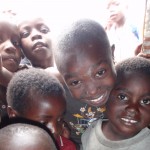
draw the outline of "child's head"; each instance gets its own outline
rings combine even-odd
[[[5,127],[0,130],[0,149],[3,150],[24,150],[57,150],[53,140],[52,139],[48,133],[43,129],[37,126],[21,123],[17,123],[15,124],[9,125]]]
[[[109,124],[111,128],[111,133],[115,133],[115,137],[122,139],[130,138],[131,137],[135,135],[144,128],[148,126],[150,123],[150,61],[144,58],[137,57],[133,57],[125,60],[121,62],[116,65],[117,76],[117,80],[113,90],[112,91],[110,95],[110,99],[108,100],[107,109],[107,115],[109,119]]]
[[[22,117],[36,121],[40,122],[46,125],[51,131],[54,135],[58,136],[61,128],[61,125],[66,108],[65,94],[64,90],[62,86],[58,80],[52,76],[49,75],[46,71],[39,69],[31,68],[33,69],[28,69],[17,72],[13,77],[10,82],[7,89],[8,114],[11,117]]]
[[[20,36],[17,27],[13,22],[8,20],[8,18],[2,18],[6,16],[2,16],[1,20],[0,21],[0,53],[2,60],[3,66],[10,71],[13,72],[17,71],[18,68],[21,60],[21,55],[22,55],[21,51],[20,42]]]
[[[56,47],[54,51],[55,58],[57,67],[59,71],[63,77],[69,89],[74,97],[79,100],[94,106],[99,106],[105,104],[109,96],[111,90],[114,84],[116,75],[113,62],[112,53],[108,39],[108,38],[102,26],[98,23],[92,20],[84,19],[78,21],[74,23],[63,32],[61,36],[60,35],[56,42]]]
[[[112,21],[114,23],[122,24],[122,21],[124,24],[125,17],[127,13],[128,6],[127,1],[123,0],[108,0],[107,5],[108,12],[109,18],[110,20],[108,21]]]
[[[18,26],[21,38],[21,42],[23,51],[25,55],[31,62],[34,67],[40,67],[45,68],[53,66],[54,61],[53,63],[52,46],[51,36],[50,34],[51,30],[50,29],[46,23],[45,20],[39,17],[34,17],[36,16],[25,18],[19,22]]]

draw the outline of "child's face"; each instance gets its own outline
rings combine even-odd
[[[1,21],[0,24],[0,52],[2,59],[3,66],[10,71],[13,72],[17,71],[18,68],[21,60],[21,56],[20,39],[19,33],[17,28],[18,27],[10,23],[5,21]]]
[[[120,3],[122,2],[120,2],[117,0],[115,1],[110,4],[109,3],[108,10],[109,16],[109,20],[113,22],[117,22],[121,20],[123,17],[124,19],[125,7],[127,6],[123,6],[125,5]]]
[[[110,124],[113,133],[118,133],[119,136],[123,138],[129,138],[133,136],[139,132],[140,130],[149,125],[150,121],[150,77],[147,75],[140,73],[135,73],[131,72],[133,73],[126,73],[121,77],[118,79],[117,83],[119,83],[112,91],[109,102],[108,103],[107,109],[106,109]]]
[[[20,116],[25,118],[40,122],[48,127],[55,136],[59,135],[59,134],[61,127],[63,119],[63,118],[66,108],[65,98],[61,95],[59,96],[55,96],[51,95],[47,97],[43,97],[39,96],[33,98],[36,99],[36,103],[35,104],[31,104],[33,105],[31,109],[27,110],[27,114],[26,112],[25,116]]]
[[[101,106],[105,104],[109,96],[111,90],[114,84],[116,75],[115,72],[112,59],[111,54],[108,53],[111,52],[105,49],[101,44],[93,43],[90,45],[82,47],[76,47],[73,52],[73,49],[71,54],[66,54],[66,59],[63,59],[63,66],[64,66],[61,73],[68,87],[72,94],[76,99],[93,106]]]
[[[29,20],[23,21],[23,22],[19,24],[19,29],[21,37],[21,42],[23,50],[27,58],[34,64],[34,61],[41,60],[42,60],[48,57],[52,57],[52,50],[51,45],[50,30],[49,28],[41,18],[37,18],[35,19]]]

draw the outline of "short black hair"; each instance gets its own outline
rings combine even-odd
[[[121,75],[127,72],[135,72],[135,73],[137,72],[145,74],[150,75],[150,61],[148,59],[141,57],[136,56],[134,57],[128,58],[117,63],[115,67],[117,74],[118,78],[119,77],[123,76]]]
[[[106,51],[110,51],[110,55],[112,53],[107,35],[102,25],[95,21],[90,19],[79,19],[81,20],[77,20],[66,27],[60,35],[58,35],[58,38],[56,38],[54,49],[53,48],[55,60],[58,70],[60,71],[63,64],[63,60],[67,57],[66,55],[67,53],[71,53],[73,52],[72,49],[77,48],[80,46],[83,46],[88,45],[92,42],[101,45],[102,48]]]
[[[26,69],[19,71],[16,73],[14,75],[8,85],[7,90],[7,98],[8,106],[10,106],[15,110],[21,114],[25,114],[32,106],[33,101],[35,96],[40,96],[38,95],[47,96],[51,95],[54,96],[61,96],[66,97],[65,95],[65,91],[62,85],[59,81],[58,79],[51,75],[49,73],[42,69],[34,68],[29,68],[31,69]]]
[[[43,140],[43,143],[46,139],[47,141],[44,145],[48,147],[46,148],[53,150],[57,150],[56,145],[55,147],[55,142],[54,142],[52,137],[50,135],[46,130],[36,125],[29,124],[25,123],[15,123],[8,125],[2,128],[1,127],[0,134],[0,149],[11,149],[11,147],[9,147],[14,145],[9,145],[9,141],[11,141],[13,137],[16,137],[17,135],[21,135],[23,136],[31,134],[30,135],[32,136],[36,136],[38,140],[39,139]],[[42,138],[40,137],[41,135],[42,137]]]

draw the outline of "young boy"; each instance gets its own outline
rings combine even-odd
[[[31,68],[30,69],[26,69],[18,72],[15,74],[11,80],[8,85],[7,91],[8,113],[9,117],[21,117],[36,121],[46,125],[51,131],[53,134],[59,145],[60,150],[65,150],[69,149],[76,150],[76,148],[73,142],[62,136],[63,126],[63,117],[66,110],[66,103],[65,99],[66,99],[64,90],[62,86],[58,80],[41,69]]]
[[[56,46],[54,49],[54,55],[57,67],[59,71],[66,83],[74,99],[71,96],[67,98],[67,109],[66,120],[72,127],[72,137],[76,142],[80,143],[80,136],[88,125],[88,123],[98,117],[103,117],[103,113],[105,110],[104,106],[107,100],[115,82],[116,75],[114,67],[113,59],[113,55],[110,46],[106,33],[102,26],[93,20],[84,19],[75,22],[70,26],[60,35],[56,41]]]
[[[7,78],[10,78],[8,77],[13,75],[11,74],[19,70],[19,65],[21,60],[22,52],[21,54],[20,41],[20,36],[17,27],[11,19],[6,16],[1,14],[0,27],[0,114],[2,121],[1,119],[2,123],[5,119],[5,116],[7,119],[6,109],[7,105],[6,100],[6,88],[8,82]],[[2,76],[7,72],[7,77],[5,74],[3,78]],[[6,86],[4,86],[5,84]]]
[[[108,19],[106,24],[107,24],[105,28],[111,44],[114,44],[115,46],[114,56],[115,62],[118,62],[126,58],[135,56],[134,55],[134,50],[139,44],[139,33],[137,28],[129,18],[130,17],[126,15],[129,14],[128,9],[128,1],[122,0],[109,0],[105,3],[107,4],[107,8],[106,10],[108,14]],[[125,45],[125,41],[127,42]],[[125,46],[122,46],[123,45]]]
[[[105,121],[99,120],[92,125],[86,130],[82,136],[83,150],[97,150],[101,149],[114,150],[139,150],[143,149],[145,150],[149,150],[150,146],[150,131],[147,127],[150,122],[150,65],[150,61],[144,58],[137,57],[133,57],[125,60],[121,62],[116,65],[117,76],[117,80],[113,90],[112,91],[106,107],[106,113],[109,120]]]
[[[28,60],[30,61],[33,67],[39,67],[44,69],[54,66],[54,62],[53,58],[52,49],[51,29],[48,27],[47,23],[43,18],[39,17],[31,16],[33,17],[28,16],[27,18],[23,18],[23,20],[20,20],[18,24],[18,26],[21,38],[21,43],[23,51]]]
[[[24,150],[57,150],[56,146],[55,146],[54,142],[48,133],[43,129],[37,126],[27,124],[23,123],[18,123],[10,125],[9,125],[5,127],[0,130],[0,149],[3,150]]]

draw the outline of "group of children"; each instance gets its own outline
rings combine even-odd
[[[145,150],[149,149],[150,130],[146,127],[150,124],[150,86],[149,82],[150,68],[150,63],[147,59],[139,57],[135,57],[127,59],[119,63],[115,66],[113,58],[113,53],[106,33],[103,27],[98,23],[92,20],[87,19],[79,20],[67,27],[58,37],[52,47],[52,42],[49,36],[50,29],[41,18],[36,19],[25,21],[16,26],[9,23],[1,21],[0,26],[1,31],[0,38],[0,51],[1,55],[0,80],[1,85],[5,90],[0,94],[5,98],[1,98],[2,103],[1,108],[2,113],[4,108],[10,118],[23,118],[35,121],[45,125],[51,131],[52,136],[48,137],[48,134],[40,128],[30,125],[24,123],[9,125],[0,129],[0,139],[7,141],[5,150],[18,148],[25,150],[41,149],[46,150],[50,149],[71,150],[75,150],[79,148],[85,150],[97,150],[102,149],[106,150],[117,149],[140,149],[145,148]],[[30,61],[33,67],[29,67],[25,65],[19,66],[21,61],[22,51]],[[54,66],[54,59],[60,74],[46,72],[44,69]],[[103,120],[106,108],[106,120]],[[0,141],[0,147],[5,145]]]

